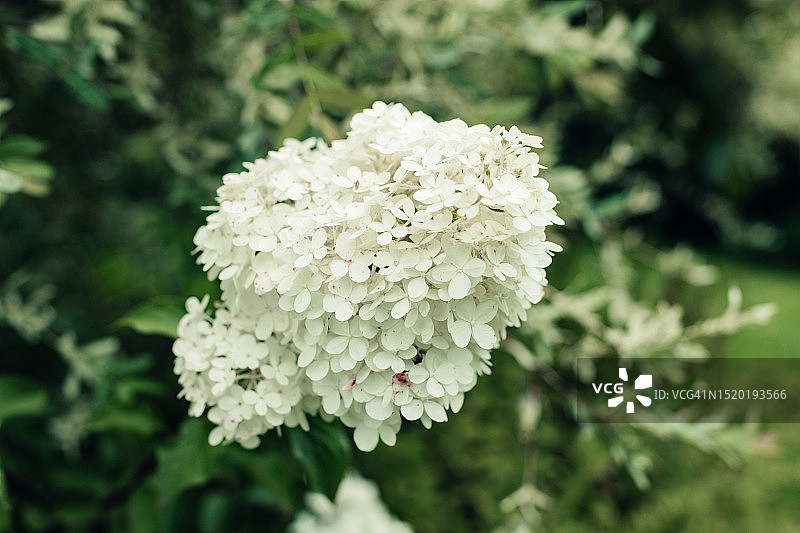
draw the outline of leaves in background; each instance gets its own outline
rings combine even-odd
[[[173,338],[177,337],[177,327],[181,318],[185,313],[184,303],[182,299],[170,297],[159,297],[147,301],[130,311],[115,323],[117,328],[128,327],[142,334],[164,335]]]
[[[152,479],[160,502],[166,504],[187,488],[198,486],[208,482],[214,474],[217,462],[221,449],[208,445],[208,427],[203,421],[191,419],[186,421],[181,425],[179,433],[171,441],[160,447],[156,453],[158,462],[158,467]]]
[[[47,405],[47,394],[44,387],[33,381],[23,377],[3,374],[0,378],[0,423],[14,417],[35,415],[43,412]]]
[[[311,418],[310,423],[310,430],[306,432],[299,428],[289,428],[287,432],[293,456],[303,465],[308,475],[310,490],[324,494],[332,500],[343,477],[348,465],[350,453],[349,441],[341,425],[337,423],[329,423],[317,418]]]

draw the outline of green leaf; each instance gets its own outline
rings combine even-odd
[[[177,338],[177,326],[185,311],[183,300],[175,297],[156,297],[138,306],[116,321],[114,325],[117,328],[128,327],[142,334],[151,334],[168,336],[173,338]]]
[[[7,32],[7,37],[6,42],[9,49],[16,52],[21,52],[43,63],[51,68],[56,67],[63,55],[62,51],[47,44],[23,32],[14,28],[10,28]]]
[[[279,132],[278,138],[276,145],[281,145],[286,138],[299,138],[308,128],[311,110],[311,101],[306,97],[300,101],[289,119]]]
[[[299,428],[290,428],[287,432],[293,456],[303,465],[308,476],[311,490],[325,494],[332,501],[349,463],[350,451],[349,441],[341,425],[337,423],[328,423],[313,417],[310,421],[310,430],[306,432]]]
[[[164,396],[166,389],[165,384],[157,380],[145,378],[129,378],[121,380],[115,384],[114,391],[117,397],[124,403],[130,403],[137,399],[139,395],[158,396]]]
[[[159,418],[152,414],[139,408],[109,408],[95,415],[87,425],[87,430],[92,432],[122,431],[136,434],[145,437],[150,436],[156,432],[161,424]]]
[[[0,159],[4,159],[8,157],[23,156],[35,156],[41,153],[45,149],[46,145],[43,141],[29,136],[14,136],[0,142]]]
[[[101,111],[107,108],[108,104],[108,100],[101,90],[86,79],[73,70],[67,70],[61,73],[61,77],[62,81],[70,92],[78,99],[90,107]]]
[[[291,9],[291,13],[300,21],[312,26],[321,27],[335,25],[337,21],[319,10],[311,6],[298,3],[294,3]]]
[[[312,65],[305,65],[303,68],[304,75],[308,76],[314,84],[317,92],[333,89],[338,89],[343,90],[347,89],[346,84],[339,78],[322,69],[315,67]]]
[[[540,11],[542,17],[547,18],[553,16],[574,16],[583,13],[588,8],[586,0],[565,0],[567,1],[554,2],[546,4]]]
[[[614,193],[609,195],[596,201],[592,207],[595,214],[601,217],[609,218],[619,216],[625,211],[628,201],[628,191],[622,191],[624,192]]]
[[[262,86],[272,90],[287,90],[301,82],[303,72],[300,66],[293,64],[280,64],[264,74],[260,81]]]
[[[43,412],[47,404],[47,394],[42,386],[26,378],[6,375],[0,377],[0,422],[14,417],[35,415]]]
[[[256,30],[261,33],[268,33],[274,30],[284,28],[289,14],[280,2],[266,2],[259,8],[253,9],[252,4],[248,6],[249,14],[243,20],[243,26],[248,29]]]
[[[293,462],[285,460],[288,450],[284,447],[277,449],[265,447],[256,452],[232,445],[226,452],[223,458],[225,462],[224,470],[233,472],[247,471],[256,483],[260,492],[260,499],[263,503],[279,508],[290,515],[293,508],[292,480],[296,479],[297,474]]]
[[[310,51],[318,50],[330,46],[347,41],[349,37],[348,33],[343,28],[337,27],[330,27],[316,30],[306,33],[300,36],[295,40],[295,44],[300,46],[304,49]]]
[[[124,522],[127,527],[123,530],[129,533],[149,533],[162,530],[163,522],[162,510],[158,503],[154,488],[151,484],[144,484],[128,499],[122,510],[124,514]]]
[[[8,170],[21,176],[39,182],[46,181],[52,178],[54,171],[53,167],[46,163],[28,158],[14,158],[5,161],[5,166]]]
[[[510,96],[508,97],[483,100],[480,104],[475,107],[471,114],[472,121],[480,123],[485,123],[491,126],[496,124],[507,125],[517,124],[525,119],[531,106],[531,101],[529,97],[525,96],[520,96],[514,97]]]
[[[287,43],[280,47],[273,53],[269,57],[260,71],[254,79],[254,83],[257,88],[262,88],[263,82],[263,78],[269,74],[273,70],[285,64],[295,65],[294,58],[294,52],[291,46]]]
[[[447,44],[436,49],[429,53],[425,59],[428,65],[437,70],[444,70],[455,67],[461,59],[461,51],[452,44]]]
[[[325,114],[321,114],[318,123],[318,127],[322,134],[326,142],[330,143],[331,141],[344,138],[344,134],[336,122],[335,122]]]
[[[204,484],[210,480],[214,473],[220,449],[208,445],[208,429],[205,423],[199,420],[187,420],[182,424],[178,435],[166,445],[161,447],[156,453],[158,464],[157,470],[152,478],[161,504],[166,504],[186,489]]]
[[[324,108],[345,113],[362,109],[371,105],[372,99],[364,93],[343,87],[335,87],[321,88],[317,87],[317,96],[320,103]]]
[[[106,109],[108,102],[102,91],[81,75],[73,68],[69,68],[69,63],[61,60],[65,56],[63,51],[15,29],[10,29],[7,34],[7,46],[14,51],[19,51],[41,62],[58,73],[66,88],[78,99],[93,108],[100,110]]]

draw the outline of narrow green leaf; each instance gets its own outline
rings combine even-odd
[[[42,386],[24,377],[7,375],[0,377],[0,422],[14,417],[35,415],[43,412],[47,404],[47,394]]]
[[[87,424],[87,430],[91,432],[121,431],[136,434],[145,437],[152,435],[157,431],[161,424],[159,418],[152,414],[139,408],[128,408],[124,409],[116,408],[112,408],[103,411],[94,416],[91,421]]]
[[[302,46],[305,50],[312,51],[317,50],[343,42],[347,41],[349,37],[348,33],[341,27],[330,27],[316,30],[306,33],[300,36],[295,40],[295,44]]]
[[[337,123],[323,113],[319,118],[318,126],[326,142],[330,143],[331,141],[344,138],[344,134]]]
[[[87,105],[98,110],[104,110],[108,104],[107,99],[103,92],[73,69],[63,66],[67,64],[61,61],[64,55],[63,51],[44,42],[15,29],[8,30],[6,41],[9,48],[14,51],[18,51],[40,61],[48,67],[57,72],[65,86],[74,96]]]
[[[139,396],[165,396],[166,387],[164,383],[155,379],[141,378],[128,378],[123,379],[116,383],[114,390],[115,395],[123,402],[128,403],[135,401]]]
[[[372,104],[372,99],[364,93],[344,87],[333,87],[321,88],[317,87],[317,95],[321,105],[325,108],[344,113],[360,110]]]
[[[573,16],[583,13],[587,8],[587,2],[584,0],[567,0],[564,1],[549,3],[541,9],[540,14],[545,18],[553,16]]]
[[[347,89],[346,84],[339,78],[326,71],[311,65],[304,65],[303,70],[304,74],[310,78],[316,88],[317,92],[332,89],[336,89],[343,90]]]
[[[335,25],[337,21],[319,10],[309,5],[305,5],[298,3],[294,3],[291,9],[291,13],[300,21],[312,26],[321,27]]]
[[[99,110],[107,109],[108,101],[104,93],[96,86],[73,70],[66,70],[60,74],[62,81],[70,92],[78,99],[90,107]]]
[[[258,88],[262,88],[263,80],[270,72],[279,67],[286,64],[293,65],[297,65],[294,61],[294,52],[289,42],[278,48],[275,52],[271,54],[260,71],[254,78],[254,85]]]
[[[11,27],[6,34],[6,43],[10,50],[17,52],[21,52],[43,63],[53,69],[59,62],[64,53],[60,50],[51,46],[40,40],[30,36],[24,32]]]
[[[299,138],[305,131],[308,128],[311,110],[311,101],[306,97],[300,101],[289,119],[279,132],[278,138],[276,145],[281,145],[286,138]]]
[[[307,473],[311,490],[324,494],[333,500],[349,463],[350,449],[349,442],[341,425],[336,423],[328,423],[314,417],[310,422],[310,431],[306,432],[299,428],[292,428],[287,431],[293,456],[303,465]]]
[[[9,157],[28,156],[35,156],[39,154],[45,149],[46,145],[43,141],[29,136],[14,136],[3,140],[0,144],[0,159],[4,159]]]
[[[177,337],[177,326],[185,311],[183,300],[175,297],[159,297],[147,301],[132,310],[114,323],[116,328],[128,327],[142,334],[151,334],[168,336],[173,338]]]

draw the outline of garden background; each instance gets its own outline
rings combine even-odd
[[[332,495],[344,470],[353,469],[376,482],[390,511],[422,533],[441,531],[800,531],[800,431],[795,424],[709,426],[691,424],[593,431],[579,425],[550,377],[569,379],[574,358],[583,355],[758,357],[799,357],[800,275],[800,4],[789,0],[723,0],[704,2],[451,0],[284,0],[55,0],[0,3],[0,531],[283,531],[312,489]],[[551,237],[566,248],[548,269],[551,290],[509,342],[493,353],[493,375],[481,378],[459,414],[429,430],[406,422],[395,445],[364,454],[351,449],[349,429],[315,420],[310,431],[271,432],[257,450],[208,446],[209,422],[189,418],[173,372],[172,338],[186,296],[219,293],[194,261],[192,240],[224,172],[234,172],[291,137],[341,138],[351,115],[376,100],[395,101],[440,119],[514,126],[544,137],[543,163],[566,225]]]

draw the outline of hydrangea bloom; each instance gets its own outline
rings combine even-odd
[[[413,529],[406,523],[391,515],[380,498],[378,490],[374,483],[354,474],[350,474],[344,478],[338,489],[334,503],[320,493],[309,493],[306,497],[307,509],[299,513],[287,529],[291,533],[413,533]]]
[[[379,439],[392,446],[403,419],[420,421],[427,427],[446,420],[448,411],[457,412],[479,375],[490,372],[490,351],[505,335],[506,327],[519,325],[531,305],[542,298],[546,267],[559,247],[545,239],[545,226],[563,223],[554,210],[557,200],[538,173],[543,167],[532,148],[541,148],[541,138],[510,128],[466,125],[461,119],[438,123],[422,112],[410,113],[403,105],[378,103],[353,117],[347,138],[328,145],[317,139],[287,141],[281,149],[245,166],[246,172],[225,175],[218,191],[219,205],[195,235],[199,259],[211,278],[221,280],[222,297],[213,316],[206,313],[207,300],[189,299],[174,347],[177,372],[193,416],[207,415],[217,426],[208,437],[212,444],[235,441],[256,447],[259,435],[280,425],[307,427],[306,414],[335,417],[354,429],[354,439],[360,450],[373,450]]]

